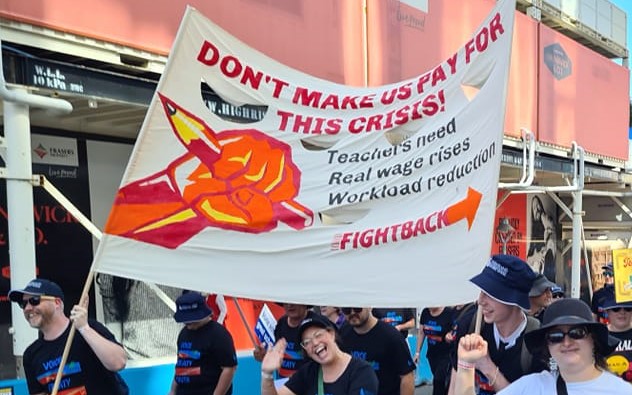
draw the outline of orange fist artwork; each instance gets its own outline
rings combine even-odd
[[[163,95],[159,94],[163,106],[173,131],[182,145],[186,148],[187,153],[171,162],[164,170],[120,188],[115,199],[114,206],[105,228],[107,233],[175,249],[208,226],[248,233],[260,233],[274,230],[280,221],[298,231],[313,224],[313,212],[295,200],[300,188],[300,171],[292,161],[290,146],[255,129],[231,130],[216,133],[203,121],[185,110]]]

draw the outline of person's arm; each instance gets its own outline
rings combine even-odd
[[[260,344],[256,344],[253,351],[253,356],[256,361],[261,362],[266,354],[266,350],[264,346]]]
[[[487,356],[487,343],[479,334],[468,334],[461,338],[458,345],[458,358],[456,374],[452,374],[452,378],[454,383],[454,395],[475,395],[475,368],[478,361]]]
[[[407,374],[400,376],[400,395],[414,395],[415,386],[414,385],[414,372],[416,371],[412,371]]]
[[[280,368],[287,344],[286,339],[280,338],[273,347],[270,347],[263,358],[261,365],[261,395],[296,395],[291,390],[284,385],[277,389],[274,383],[274,372]]]
[[[401,324],[396,325],[395,328],[399,331],[408,330],[414,328],[415,324],[415,319],[414,317],[409,320]]]
[[[416,364],[418,364],[420,359],[420,352],[423,345],[423,343],[425,339],[425,334],[423,330],[423,325],[420,323],[418,330],[417,338],[416,343],[416,349],[415,354],[413,359]]]
[[[87,300],[80,305],[73,306],[70,317],[76,330],[83,338],[93,351],[105,368],[114,372],[122,370],[125,366],[127,361],[127,356],[123,347],[115,342],[107,338],[88,325]]]
[[[168,395],[175,395],[177,390],[177,383],[174,378],[171,385],[170,389],[168,393]]]
[[[229,389],[232,383],[233,378],[236,370],[236,366],[232,366],[228,367],[223,367],[213,394],[214,395],[225,395]]]
[[[479,371],[485,375],[488,380],[489,385],[493,387],[497,392],[507,387],[510,383],[504,376],[497,365],[492,361],[488,354],[475,362],[476,367]]]
[[[450,380],[448,390],[448,395],[455,395],[455,386],[457,371],[453,368],[451,368],[450,371]]]

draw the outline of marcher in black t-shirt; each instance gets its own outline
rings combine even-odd
[[[409,308],[373,308],[372,314],[380,320],[394,327],[402,334],[404,338],[407,338],[409,330],[415,328],[415,309]]]
[[[212,319],[212,312],[203,296],[196,292],[188,292],[179,297],[176,301],[177,310],[174,315],[174,321],[185,324],[178,337],[177,342],[178,353],[174,379],[170,390],[169,395],[206,395],[210,394],[225,395],[232,395],[232,381],[236,370],[237,360],[233,339],[229,332],[220,324]]]
[[[609,333],[620,340],[616,348],[613,353],[606,357],[606,361],[610,370],[611,371],[626,381],[632,384],[632,302],[616,302],[614,290],[604,300],[604,309],[607,313],[609,319],[608,328]]]
[[[274,332],[275,340],[278,341],[282,338],[285,339],[286,347],[283,363],[277,373],[279,378],[286,378],[291,376],[305,362],[303,350],[300,345],[299,327],[302,321],[314,315],[311,310],[311,306],[287,303],[283,303],[285,314],[277,322]],[[262,361],[265,354],[265,349],[260,345],[255,347],[253,354],[256,361]]]
[[[353,356],[367,361],[374,369],[379,381],[379,395],[412,395],[414,391],[414,376],[415,366],[407,343],[395,328],[379,320],[371,314],[371,308],[342,308],[347,318],[348,324],[341,329],[341,336],[344,350]]]
[[[58,388],[59,393],[86,393],[92,395],[127,395],[130,390],[117,372],[125,367],[127,359],[125,351],[121,345],[115,341],[114,336],[101,324],[92,320],[88,320],[87,299],[72,308],[69,319],[64,313],[64,293],[56,283],[43,279],[34,279],[23,289],[9,291],[10,300],[19,304],[30,326],[39,330],[40,337],[25,350],[23,361],[29,393],[34,394],[44,394],[52,391],[72,322],[78,334],[73,337],[68,356]]]
[[[603,307],[604,302],[610,294],[614,292],[613,265],[611,261],[605,265],[602,266],[604,281],[604,286],[594,291],[591,300],[591,310],[597,320],[602,323],[607,324],[608,322],[607,314]]]
[[[450,351],[451,347],[450,342],[446,339],[446,335],[451,332],[453,324],[453,312],[451,308],[443,307],[432,307],[423,309],[420,317],[416,351],[414,358],[414,362],[418,364],[420,356],[420,351],[425,338],[427,342],[427,348],[426,357],[429,363],[433,378],[433,395],[446,395],[448,389],[446,385],[450,368]]]
[[[336,341],[336,327],[328,318],[318,315],[305,319],[299,328],[300,343],[306,352],[308,360],[286,383],[276,390],[273,380],[273,372],[280,368],[285,350],[286,341],[282,338],[267,353],[262,363],[261,395],[314,395],[319,393],[318,387],[322,385],[322,393],[329,395],[376,395],[378,386],[377,377],[368,363],[341,351]]]

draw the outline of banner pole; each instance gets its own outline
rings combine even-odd
[[[475,326],[474,333],[476,334],[480,334],[481,327],[482,321],[482,309],[478,305],[475,320]]]
[[[76,330],[74,323],[71,323],[71,327],[69,333],[64,349],[58,370],[56,375],[55,380],[51,393],[51,395],[57,395],[59,385],[61,379],[63,375],[63,370],[67,361],[72,342],[74,338]],[[83,305],[87,299],[91,284],[94,278],[94,271],[92,267],[91,267],[84,285],[82,293],[80,298],[79,305]]]
[[[241,319],[245,327],[249,337],[252,343],[253,347],[257,347],[257,343],[254,337],[247,321],[245,317],[238,301],[236,297],[232,297]]]

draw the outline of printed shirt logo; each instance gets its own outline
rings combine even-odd
[[[87,392],[84,386],[72,386],[72,377],[67,377],[82,373],[81,366],[79,362],[72,361],[67,363],[64,367],[62,375],[62,378],[59,383],[58,392],[59,395],[86,395]],[[44,364],[46,370],[37,377],[38,382],[48,388],[48,391],[52,391],[57,374],[60,358],[55,359],[57,360],[50,361]]]
[[[165,169],[148,177],[123,186],[118,192],[112,213],[106,226],[105,232],[170,248],[176,248],[209,226],[225,229],[256,234],[273,230],[280,221],[295,229],[299,230],[312,225],[314,216],[312,211],[295,200],[300,188],[301,172],[292,160],[290,147],[284,143],[254,129],[225,131],[217,133],[201,120],[164,96],[160,95],[164,110],[174,133],[188,152],[182,156],[173,160]]]
[[[201,367],[197,366],[201,357],[201,352],[197,350],[187,349],[190,347],[190,343],[183,343],[177,353],[178,359],[176,363],[175,374],[175,381],[179,384],[191,383],[191,376],[201,376]]]
[[[557,80],[561,80],[571,75],[572,73],[572,62],[562,47],[559,43],[555,43],[544,48],[543,52],[545,65]]]

